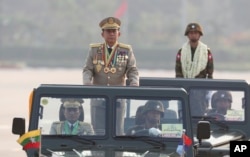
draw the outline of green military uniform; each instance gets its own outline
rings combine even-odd
[[[181,49],[177,52],[176,59],[175,69],[176,77],[185,78],[213,78],[214,65],[213,58],[212,54],[209,48],[205,44],[200,41],[196,39],[198,41],[194,41],[190,39],[189,40],[189,41],[183,45]],[[184,35],[188,36],[190,32],[198,32],[202,37],[203,33],[202,28],[198,23],[191,23],[187,25]],[[198,45],[194,47],[194,44],[195,43]],[[191,43],[193,44],[192,46],[191,46],[190,42]]]
[[[232,94],[228,91],[221,90],[216,92],[212,95],[211,101],[211,105],[212,109],[208,111],[207,115],[211,115],[212,114],[216,115],[217,114],[226,115],[228,110],[231,110],[232,100]],[[224,105],[221,107],[219,107],[221,102],[218,101],[223,100],[227,101],[227,105],[229,106],[224,106]]]
[[[207,78],[212,79],[213,77],[214,66],[213,57],[211,52],[207,45],[198,40],[201,38],[199,37],[203,35],[202,27],[197,23],[191,23],[187,25],[184,35],[189,37],[189,41],[185,42],[182,47],[177,53],[176,57],[175,70],[175,74],[176,78]],[[200,91],[190,91],[190,100],[191,112],[193,116],[203,116],[206,111],[208,106],[206,96],[209,92],[202,90],[198,90]]]
[[[160,120],[152,125],[153,124],[148,124],[153,122],[148,122],[148,118],[146,114],[150,111],[158,111],[162,119],[164,115],[164,110],[163,103],[161,101],[149,100],[148,100],[143,107],[142,112],[141,112],[144,117],[144,123],[139,125],[136,125],[131,127],[126,131],[126,135],[133,135],[137,133],[139,131],[145,130],[145,131],[151,128],[154,128],[161,129]],[[151,121],[150,119],[149,121]]]
[[[213,78],[214,65],[213,61],[213,57],[211,52],[210,49],[207,49],[208,53],[207,55],[208,55],[207,65],[205,69],[201,71],[200,72],[199,74],[194,77],[197,78]],[[180,49],[177,54],[176,59],[176,65],[175,67],[176,77],[182,78],[184,77],[183,74],[182,70],[181,55],[181,49]],[[191,63],[191,60],[190,61]]]
[[[134,86],[139,86],[139,75],[138,70],[136,66],[136,60],[131,46],[126,44],[120,43],[117,40],[112,46],[112,50],[108,51],[108,45],[106,41],[103,43],[90,44],[89,52],[87,57],[85,63],[83,70],[83,84],[88,85],[118,86],[126,86],[126,79],[128,79],[129,85]],[[99,130],[103,131],[105,128],[105,105],[103,105],[103,100],[95,100],[93,99],[91,103],[91,119],[94,130]],[[102,20],[99,24],[102,30],[119,30],[121,24],[120,20],[114,17],[109,17]],[[123,134],[124,130],[123,127],[124,123],[125,105],[125,101],[122,101],[117,108],[117,118],[116,122],[117,130],[117,134]]]
[[[66,121],[60,121],[56,122],[53,122],[50,130],[50,134],[59,135],[61,134],[66,135],[94,135],[94,131],[91,124],[85,122],[77,121],[71,130],[71,126],[70,128],[69,123]]]

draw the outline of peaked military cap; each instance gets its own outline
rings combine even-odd
[[[99,23],[99,25],[101,28],[102,29],[118,29],[120,28],[121,22],[118,18],[114,17],[108,17],[104,19]]]
[[[74,98],[65,98],[60,100],[62,101],[64,107],[67,108],[77,108],[81,106],[81,105],[84,101],[82,99]]]
[[[80,103],[76,101],[74,102],[65,101],[63,105],[65,108],[79,108],[80,107]]]
[[[197,31],[201,34],[199,35],[203,35],[203,33],[201,25],[197,23],[191,23],[187,25],[185,32],[185,36],[191,31]]]

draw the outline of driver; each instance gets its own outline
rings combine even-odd
[[[159,130],[160,128],[160,120],[164,115],[164,109],[163,105],[161,101],[149,100],[149,102],[148,100],[144,106],[142,113],[145,119],[143,120],[145,120],[143,124],[137,125],[130,128],[128,130],[126,133],[126,135],[135,135],[138,131],[145,130],[149,130],[148,135],[153,134],[155,135],[160,134],[161,131]]]
[[[214,114],[223,115],[223,116],[227,114],[227,110],[231,109],[232,97],[231,93],[228,91],[218,91],[216,92],[212,95],[211,102],[212,109],[207,113],[209,115]]]

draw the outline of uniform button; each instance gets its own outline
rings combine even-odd
[[[108,87],[110,84],[107,84]]]
[[[108,79],[110,79],[110,76],[108,76]]]

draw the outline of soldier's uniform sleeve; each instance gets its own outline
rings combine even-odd
[[[126,75],[129,82],[129,85],[132,86],[139,86],[139,74],[136,64],[136,59],[133,52],[132,47],[130,45],[122,44],[118,44],[122,47],[128,49],[128,60],[126,70]]]
[[[212,79],[213,78],[214,66],[213,57],[211,52],[209,48],[208,50],[208,61],[206,69],[208,70],[206,70],[207,72],[207,78],[211,78]]]
[[[181,49],[180,49],[177,54],[176,56],[175,71],[175,75],[176,73],[175,77],[178,78],[183,78],[182,68],[181,61]]]
[[[89,51],[86,59],[85,60],[85,66],[84,64],[82,75],[83,73],[83,84],[92,84],[92,80],[94,73],[94,67],[93,60],[94,52],[97,51],[97,50],[100,45],[100,43],[96,43],[98,44],[90,44],[89,49]]]
[[[53,122],[50,129],[50,134],[53,135],[60,134],[61,130],[60,132],[62,123],[59,121],[55,122]]]
[[[80,130],[81,128],[80,134],[87,135],[94,135],[94,131],[92,125],[86,122],[80,122]]]

